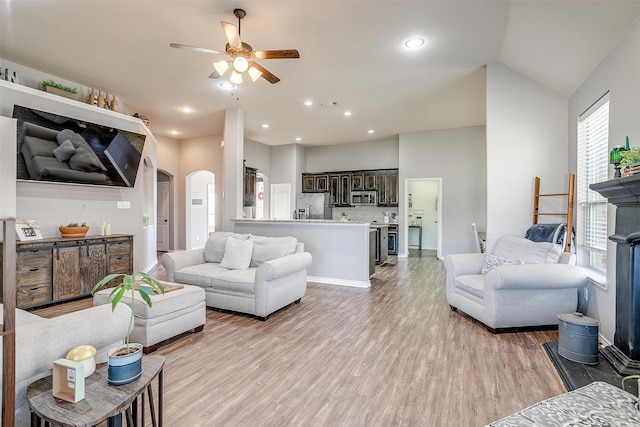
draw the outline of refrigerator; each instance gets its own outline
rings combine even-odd
[[[296,197],[296,202],[295,219],[332,219],[332,210],[330,204],[330,199],[328,191],[327,193],[299,193]]]

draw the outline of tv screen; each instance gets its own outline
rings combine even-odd
[[[21,106],[14,104],[13,117],[17,119],[17,179],[36,181],[124,187],[134,187],[146,137],[144,135]]]

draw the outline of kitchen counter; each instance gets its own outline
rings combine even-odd
[[[307,270],[308,280],[312,282],[359,287],[370,287],[369,272],[369,237],[370,223],[361,221],[311,220],[269,220],[237,219],[233,230],[238,233],[250,233],[255,235],[276,237],[289,236],[295,237],[299,242],[304,243],[305,250],[312,255],[312,263]]]

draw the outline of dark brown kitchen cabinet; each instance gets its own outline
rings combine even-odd
[[[314,192],[326,192],[329,190],[328,175],[324,174],[320,174],[322,175],[315,175],[314,178]]]
[[[363,191],[364,189],[364,172],[352,172],[351,175],[351,191]]]
[[[398,169],[391,169],[389,170],[382,170],[378,172],[377,179],[378,206],[393,207],[397,207],[399,202],[398,191]]]
[[[351,201],[351,174],[347,173],[340,175],[340,184],[341,190],[340,199],[340,206],[349,206]]]
[[[364,172],[364,177],[363,190],[366,191],[373,191],[377,190],[376,181],[377,183],[377,171],[368,171]]]
[[[244,186],[243,197],[243,206],[247,207],[250,206],[255,206],[256,189],[257,169],[255,168],[248,167],[244,164],[244,177],[243,182]]]
[[[314,192],[315,184],[315,179],[314,175],[308,174],[302,174],[302,191],[303,193]]]
[[[109,273],[124,273],[131,274],[133,269],[133,235],[112,235],[110,236],[90,236],[74,239],[53,238],[16,243],[16,300],[18,308],[28,308],[89,295],[93,285]]]

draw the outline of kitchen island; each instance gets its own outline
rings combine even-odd
[[[369,272],[369,222],[322,220],[263,220],[239,219],[235,221],[234,231],[238,233],[250,233],[255,235],[275,237],[290,236],[294,237],[305,246],[305,251],[309,252],[313,258],[312,264],[307,270],[308,280],[313,282],[366,288],[370,287]]]

